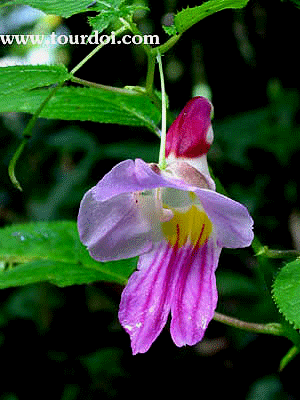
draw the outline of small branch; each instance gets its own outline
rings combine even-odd
[[[159,67],[160,76],[161,88],[162,97],[161,104],[162,125],[161,130],[161,140],[160,144],[159,161],[159,166],[162,170],[166,168],[166,158],[165,154],[166,142],[166,97],[165,86],[163,69],[160,52],[157,55],[157,59]]]
[[[108,40],[107,43],[101,43],[95,48],[82,60],[71,70],[70,74],[72,75],[76,73],[87,61],[91,58],[102,48],[108,43],[110,42]],[[122,33],[128,29],[128,26],[123,25],[123,26],[114,33],[117,36]],[[112,38],[112,34],[111,33],[110,38]]]
[[[231,317],[215,312],[213,319],[216,321],[223,323],[227,325],[254,333],[258,333],[269,334],[277,336],[286,336],[283,328],[281,324],[277,323],[260,324],[256,323],[252,323],[244,321],[239,320],[235,318]]]
[[[300,257],[300,252],[296,250],[283,250],[269,249],[268,246],[262,246],[256,254],[256,256],[264,256],[268,258],[280,259],[287,258]]]
[[[15,170],[16,164],[23,151],[25,146],[32,136],[32,130],[36,122],[42,111],[51,99],[56,93],[64,84],[67,79],[67,77],[64,81],[60,82],[52,89],[36,111],[31,118],[25,129],[23,133],[23,139],[21,143],[15,152],[9,164],[8,171],[9,176],[14,186],[22,192],[22,187],[17,179],[15,174]]]
[[[133,95],[139,95],[142,93],[137,90],[130,90],[130,89],[114,87],[100,84],[92,82],[73,76],[70,79],[72,82],[80,84],[84,86],[96,88],[112,92]]]
[[[123,26],[130,30],[134,35],[142,35],[141,31],[137,28],[136,24],[122,17],[120,19],[119,17],[121,24],[122,22]],[[141,45],[144,49],[147,55],[150,55],[152,51],[152,47],[149,44],[141,43]]]
[[[287,364],[295,358],[300,352],[300,350],[298,346],[293,346],[282,359],[280,363],[279,369],[279,373],[280,372],[285,368]]]
[[[26,145],[29,139],[27,136],[25,139],[24,137],[21,143],[15,152],[9,163],[8,170],[8,174],[12,183],[15,187],[21,191],[23,191],[23,190],[19,182],[16,177],[15,172],[15,168],[16,164]]]
[[[152,51],[158,52],[161,54],[163,54],[172,48],[177,42],[181,37],[182,34],[178,34],[173,36],[164,43],[163,44],[159,46],[154,48]]]
[[[155,67],[155,55],[151,53],[149,55],[149,53],[147,54],[148,60],[147,70],[146,81],[146,89],[147,93],[152,94],[153,92],[154,77]]]

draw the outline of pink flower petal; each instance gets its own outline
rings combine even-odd
[[[186,247],[177,250],[176,276],[174,280],[174,288],[176,288],[173,294],[171,309],[172,317],[170,330],[173,341],[179,347],[186,345],[193,345],[200,341],[203,337],[206,329],[214,314],[217,303],[217,293],[215,273],[221,249],[216,246],[213,239],[211,237],[201,248],[196,247],[192,248]]]
[[[89,249],[92,257],[100,261],[128,258],[150,251],[152,247],[152,238],[151,225],[145,216],[141,215],[136,203],[135,192],[167,187],[184,191],[190,191],[195,193],[201,202],[209,218],[216,227],[217,235],[216,239],[219,247],[245,247],[250,245],[253,239],[253,220],[244,206],[212,190],[204,189],[185,183],[181,180],[159,174],[153,171],[149,165],[140,159],[127,160],[115,166],[96,186],[86,193],[81,203],[78,218],[78,228],[81,240]]]
[[[139,258],[138,271],[134,272],[130,278],[122,294],[119,312],[119,319],[121,324],[130,336],[133,354],[142,353],[146,352],[160,333],[166,323],[170,309],[170,300],[171,300],[174,269],[176,266],[173,261],[175,255],[173,249],[165,242],[161,242],[156,245],[153,251],[143,255]]]
[[[195,193],[199,198],[209,218],[212,222],[216,230],[217,242],[220,247],[233,248],[238,248],[250,246],[254,237],[253,228],[253,220],[245,206],[221,194],[205,189],[199,189],[195,188]]]
[[[134,195],[130,193],[123,194],[106,201],[95,201],[95,194],[96,189],[92,188],[85,195],[81,203],[78,219],[78,229],[82,243],[87,246],[92,257],[99,261],[104,261],[115,260],[133,257],[144,253],[148,251],[152,248],[152,237],[151,228],[146,219],[142,217],[136,203],[136,199]]]
[[[217,292],[214,272],[217,266],[220,250],[214,244],[212,238],[200,248],[185,246],[179,248],[170,246],[167,242],[162,242],[152,251],[140,257],[137,271],[131,276],[127,285],[122,294],[119,315],[120,322],[130,336],[133,354],[146,352],[165,326],[170,309],[172,313],[171,330],[172,338],[177,346],[182,346],[186,344],[192,345],[201,340],[208,325],[213,316],[217,301]]]
[[[165,186],[165,180],[157,173],[152,170],[149,164],[140,159],[136,159],[135,161],[131,160],[126,160],[113,167],[111,171],[106,174],[98,183],[95,187],[95,199],[98,201],[104,201],[116,196],[124,193],[135,192],[154,189],[161,186]]]

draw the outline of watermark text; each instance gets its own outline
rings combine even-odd
[[[98,31],[94,31],[92,35],[75,35],[57,34],[54,32],[48,35],[36,34],[14,34],[16,35],[4,34],[0,35],[0,45],[14,45],[12,44],[23,45],[31,44],[34,45],[82,45],[93,44],[97,45],[101,44],[105,45],[110,44],[115,45],[119,45],[123,44],[128,45],[132,44],[135,45],[160,45],[159,35],[132,35],[126,34],[119,38],[116,37],[115,32],[113,32],[109,35],[104,34],[100,35]]]

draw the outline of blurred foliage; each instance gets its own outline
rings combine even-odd
[[[161,396],[192,396],[206,392],[213,398],[224,397],[252,400],[295,399],[299,398],[299,387],[295,375],[299,367],[299,357],[290,362],[279,376],[277,371],[280,360],[291,346],[285,339],[247,333],[212,322],[203,341],[192,348],[175,348],[166,329],[147,354],[132,357],[128,337],[117,322],[117,312],[122,286],[116,283],[99,283],[60,288],[44,282],[0,291],[0,354],[4,368],[1,381],[0,399],[42,398],[45,392],[52,398],[65,400],[109,398],[119,398],[145,393],[156,398],[158,389]],[[273,248],[299,248],[300,220],[294,217],[299,211],[299,85],[298,28],[300,12],[291,2],[251,0],[245,9],[234,11],[224,10],[200,22],[185,33],[175,47],[163,57],[170,108],[176,114],[193,94],[201,94],[203,89],[211,93],[215,111],[215,141],[210,153],[209,161],[214,173],[222,182],[230,196],[247,205],[255,220],[255,232],[263,244]],[[29,115],[10,112],[2,115],[0,120],[1,148],[0,222],[2,226],[33,221],[75,220],[82,195],[120,160],[139,157],[150,163],[158,159],[158,139],[145,128],[101,124],[89,121],[66,121],[39,119],[34,129],[33,136],[16,168],[24,190],[22,194],[13,188],[7,176],[7,164],[19,143]],[[261,258],[253,256],[252,250],[226,250],[222,254],[217,275],[219,294],[219,311],[250,321],[265,322],[278,320],[278,312],[271,298],[271,286],[275,273],[284,265],[281,259],[264,259],[262,272],[257,267]],[[107,46],[80,70],[80,77],[97,83],[121,87],[128,85],[144,85],[147,59],[140,46]],[[161,25],[172,25],[172,12],[200,5],[198,1],[165,1],[161,2],[143,2],[151,11],[139,10],[135,18],[140,30],[146,33],[159,34],[162,42],[168,38]],[[46,17],[40,14],[29,20],[30,10],[22,7],[0,7],[0,33],[27,33],[46,24]],[[89,34],[90,30],[86,12],[53,22],[57,33]],[[61,46],[52,53],[50,63],[63,59],[70,70],[93,48],[88,46]],[[12,45],[0,47],[0,62],[7,66],[14,58],[42,57],[35,48],[22,49]],[[87,6],[92,2],[83,0],[75,4]],[[58,241],[55,251],[63,251]],[[2,263],[0,268],[8,268],[8,263]],[[173,378],[166,381],[166,371]],[[46,2],[49,7],[55,2]]]

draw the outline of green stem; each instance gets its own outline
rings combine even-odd
[[[151,50],[161,53],[159,54],[163,54],[165,53],[173,47],[181,37],[182,34],[178,34],[173,36],[164,43],[161,45]]]
[[[300,352],[300,350],[298,346],[293,346],[288,352],[282,359],[280,363],[279,370],[281,372],[289,362],[295,358],[295,356],[299,354]]]
[[[140,36],[142,35],[141,31],[137,28],[136,24],[121,17],[120,20],[125,27],[131,31],[134,35],[138,35]],[[150,55],[152,51],[152,47],[149,44],[141,43],[141,45],[144,49],[147,55]]]
[[[95,48],[80,62],[71,70],[70,74],[73,75],[91,58],[102,48],[108,43],[110,42],[108,40],[107,43],[101,43]],[[128,25],[124,25],[121,27],[113,34],[117,36],[122,33],[128,29]],[[112,33],[110,36],[110,39],[112,39]]]
[[[213,319],[216,321],[223,323],[230,326],[251,332],[256,333],[269,334],[277,336],[286,336],[284,329],[281,324],[277,323],[260,324],[247,322],[215,312]]]
[[[67,78],[57,84],[44,100],[39,107],[30,120],[23,133],[23,139],[21,143],[14,154],[9,164],[8,171],[9,176],[12,182],[16,188],[22,191],[22,188],[15,175],[15,170],[16,164],[24,149],[24,148],[28,141],[32,136],[32,129],[36,122],[42,111],[49,101],[55,94],[59,88],[61,88],[66,81],[70,79],[79,83],[83,83],[84,81],[79,82],[79,78],[73,77],[73,74],[79,70],[87,61],[103,47],[107,43],[101,43],[92,51],[80,62],[72,69]],[[117,36],[122,33],[128,29],[128,24],[125,24],[113,34]]]
[[[22,191],[22,188],[20,184],[15,175],[15,167],[18,160],[23,151],[25,146],[27,143],[29,139],[24,137],[21,143],[15,152],[9,163],[8,169],[8,173],[11,181],[15,187],[21,191]]]
[[[151,53],[151,54],[146,55],[148,56],[147,75],[146,76],[146,92],[150,94],[153,93],[154,76],[155,68],[155,55]]]
[[[155,63],[156,55],[159,54],[163,54],[174,46],[177,42],[181,36],[182,35],[177,35],[172,37],[166,42],[164,44],[157,47],[153,48],[150,47],[150,52],[149,50],[149,46],[145,46],[145,50],[147,54],[148,58],[148,66],[146,80],[146,89],[147,93],[149,93],[153,92],[154,73],[155,69]]]
[[[142,43],[141,45],[147,55],[148,61],[147,69],[146,82],[146,92],[150,94],[150,96],[153,92],[154,73],[155,71],[155,62],[157,51],[153,52],[153,50],[151,46],[147,44]],[[129,21],[123,18],[120,18],[120,20],[123,24],[125,26],[134,34],[137,35],[142,35],[142,34],[135,24],[131,21]]]
[[[300,257],[300,252],[296,250],[283,250],[269,249],[268,246],[262,246],[256,254],[258,256],[263,256],[269,258],[279,259],[288,258]]]
[[[21,143],[17,149],[9,163],[8,172],[10,178],[15,187],[21,191],[23,190],[15,175],[15,170],[16,164],[23,151],[25,146],[29,140],[32,136],[32,130],[36,122],[42,111],[49,101],[62,86],[67,79],[59,83],[50,91],[48,95],[43,101],[39,107],[33,115],[26,127],[23,133],[23,139]]]
[[[80,84],[87,87],[91,87],[104,90],[111,92],[126,94],[135,95],[140,95],[140,94],[137,89],[136,91],[135,91],[131,89],[121,88],[110,86],[100,84],[92,82],[73,76],[71,76],[70,81]]]
[[[161,98],[162,107],[162,118],[161,139],[160,146],[159,161],[159,165],[160,169],[165,169],[166,167],[165,149],[166,145],[166,97],[165,86],[163,70],[161,58],[160,52],[159,54],[158,52],[157,57],[160,75],[161,88],[162,100]]]

